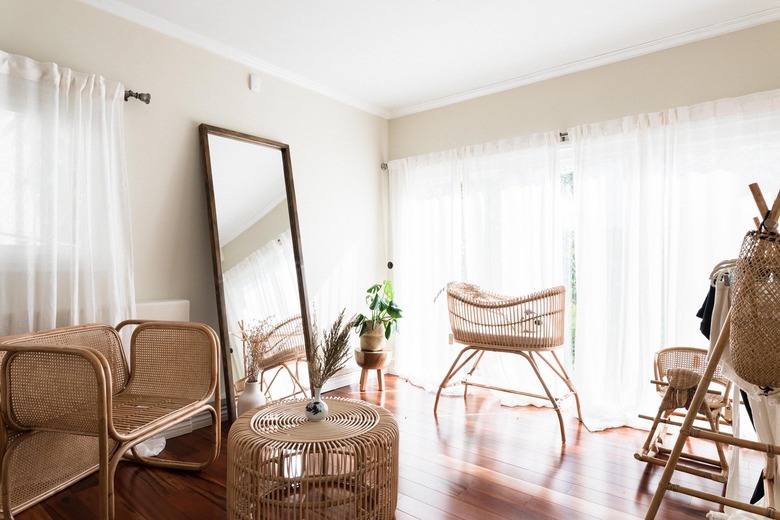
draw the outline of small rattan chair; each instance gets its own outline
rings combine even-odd
[[[635,459],[664,467],[671,449],[664,446],[668,425],[681,426],[681,422],[673,421],[672,416],[683,417],[685,413],[680,411],[689,406],[706,366],[708,350],[690,347],[670,347],[658,351],[655,356],[653,384],[662,400],[655,416],[642,415],[638,417],[654,421],[641,451],[634,454]],[[722,373],[722,367],[718,365],[713,375],[710,388],[700,409],[698,420],[707,422],[710,431],[718,432],[723,424],[731,425],[731,401],[730,396],[732,384]],[[728,480],[728,463],[721,443],[715,442],[718,459],[714,459],[690,453],[681,453],[680,457],[692,463],[688,465],[681,464],[677,466],[678,470],[724,483]]]
[[[300,371],[299,366],[301,362],[306,362],[306,355],[302,319],[300,315],[294,315],[278,323],[268,340],[270,345],[275,345],[273,349],[264,355],[259,365],[260,369],[259,378],[260,387],[268,401],[272,400],[271,389],[282,371],[286,371],[292,384],[292,393],[273,400],[287,399],[300,395],[307,397],[306,388],[300,383]],[[236,396],[244,390],[246,380],[243,378],[235,384]],[[249,341],[243,329],[241,333],[246,359],[246,349]],[[295,369],[290,369],[292,364]]]
[[[440,396],[443,389],[456,384],[464,384],[464,399],[469,385],[536,398],[548,400],[557,414],[563,443],[566,439],[560,403],[569,396],[575,396],[578,417],[581,421],[580,403],[575,387],[555,352],[564,345],[565,288],[561,286],[548,289],[522,297],[507,297],[486,291],[474,285],[460,282],[449,283],[446,289],[452,337],[456,342],[466,345],[457,356],[442,381],[436,396],[433,412],[436,416]],[[515,389],[503,388],[474,381],[472,377],[486,352],[518,355],[529,362],[545,393],[541,395]],[[539,369],[538,360],[543,361],[567,386],[569,392],[561,396],[554,396],[545,381]],[[466,376],[455,384],[450,382],[465,368]]]

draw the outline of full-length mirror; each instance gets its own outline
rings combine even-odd
[[[230,422],[236,417],[234,383],[244,378],[244,351],[241,330],[245,323],[270,317],[282,322],[287,317],[300,315],[303,331],[310,331],[308,309],[289,147],[285,144],[238,132],[203,124],[199,128],[204,158],[213,262],[224,375]],[[303,333],[303,341],[310,341],[309,334]]]

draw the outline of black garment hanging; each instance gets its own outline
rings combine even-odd
[[[710,339],[711,320],[714,307],[715,297],[715,287],[710,284],[709,290],[701,307],[697,313],[696,316],[702,319],[702,322],[700,326],[700,330],[707,339]]]
[[[715,295],[715,287],[710,285],[709,290],[701,307],[695,316],[702,319],[700,330],[705,337],[709,340],[710,338],[711,320],[714,307]],[[764,471],[762,468],[761,473],[749,503],[754,504],[764,497],[764,487],[763,483]],[[755,431],[752,411],[747,393],[740,388],[740,394],[752,425]]]

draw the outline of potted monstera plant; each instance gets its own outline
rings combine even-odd
[[[381,283],[373,285],[367,289],[365,299],[371,314],[357,314],[354,327],[360,338],[360,349],[366,351],[377,351],[382,350],[386,342],[390,338],[393,331],[399,331],[397,322],[402,316],[402,311],[394,300],[394,293],[392,281],[385,280]]]

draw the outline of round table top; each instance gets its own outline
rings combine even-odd
[[[327,417],[323,421],[317,422],[309,421],[305,414],[305,405],[309,399],[298,399],[265,405],[249,418],[248,428],[256,435],[271,440],[285,442],[308,443],[340,441],[363,435],[377,428],[381,423],[389,421],[395,424],[390,412],[380,407],[361,401],[337,398],[324,398],[329,408]]]

